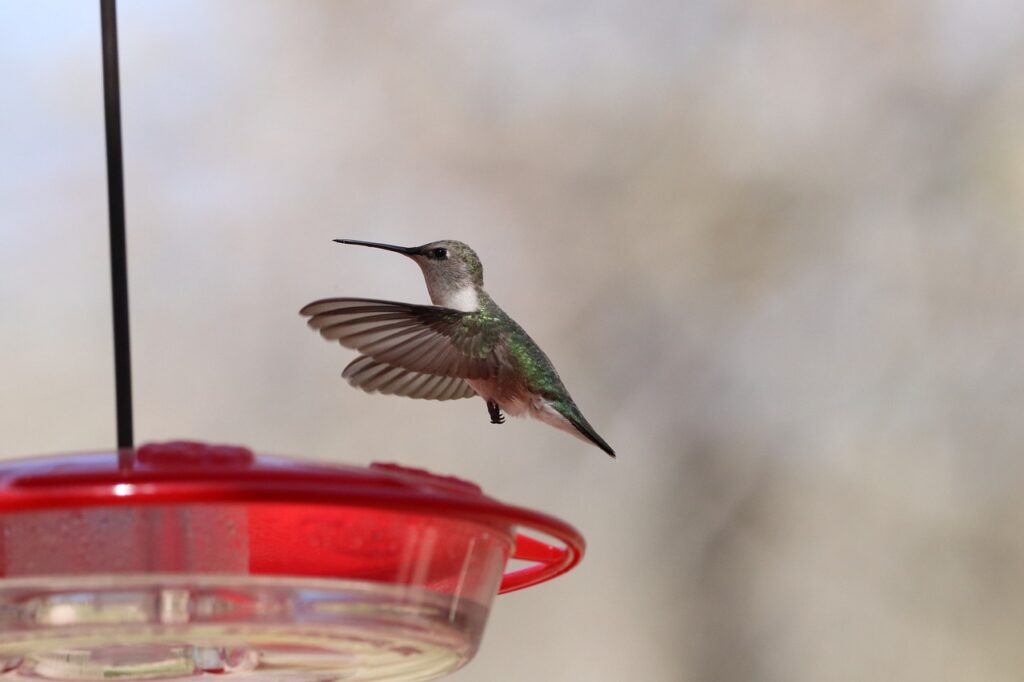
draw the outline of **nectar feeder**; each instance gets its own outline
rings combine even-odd
[[[494,595],[541,583],[571,569],[582,558],[583,538],[570,526],[549,516],[496,502],[473,484],[391,464],[366,467],[328,466],[253,454],[245,448],[180,442],[145,445],[137,450],[45,457],[7,462],[0,469],[0,660],[4,680],[188,679],[221,673],[243,681],[428,680],[460,668],[476,652]],[[528,562],[525,567],[505,573],[509,558]]]

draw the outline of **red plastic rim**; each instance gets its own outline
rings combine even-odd
[[[107,452],[42,457],[8,461],[0,465],[0,512],[138,504],[286,502],[367,508],[450,517],[483,524],[507,535],[509,527],[515,529],[511,558],[532,563],[528,566],[504,574],[498,593],[510,592],[546,582],[568,571],[581,561],[586,541],[574,527],[556,518],[525,508],[505,504],[483,494],[475,484],[393,464],[375,464],[368,467],[330,466],[254,454],[246,448],[189,442],[147,444],[133,451]],[[560,547],[536,538],[537,533],[562,543]]]

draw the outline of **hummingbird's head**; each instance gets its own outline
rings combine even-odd
[[[419,265],[428,281],[433,278],[446,280],[457,286],[471,285],[472,286],[483,287],[483,274],[482,265],[476,253],[465,243],[452,240],[442,240],[416,247],[415,254],[410,254]]]
[[[413,259],[421,267],[431,299],[434,304],[465,311],[476,311],[479,307],[478,292],[483,286],[483,269],[477,254],[465,243],[453,240],[442,240],[414,247],[404,247],[352,240],[336,239],[341,243],[367,246],[401,253]]]

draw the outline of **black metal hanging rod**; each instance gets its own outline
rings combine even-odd
[[[117,433],[117,442],[120,449],[134,447],[130,346],[123,168],[118,56],[115,0],[100,0],[102,37],[108,195],[110,258],[112,294]]]

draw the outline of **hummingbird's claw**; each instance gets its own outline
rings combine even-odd
[[[500,409],[499,405],[493,401],[487,401],[487,406],[491,421],[492,424],[502,424],[505,422],[505,418]]]

